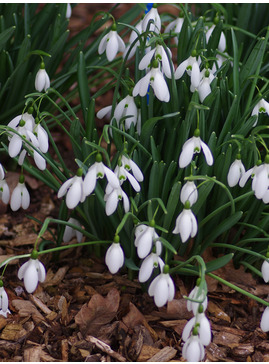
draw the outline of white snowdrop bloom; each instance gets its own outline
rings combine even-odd
[[[142,18],[135,26],[137,32],[133,30],[131,32],[130,37],[128,42],[128,46],[125,49],[125,50],[123,54],[124,59],[130,48],[131,48],[129,55],[127,59],[127,60],[131,59],[134,55],[138,46],[140,46],[140,41],[136,39],[138,38],[138,35],[142,33],[142,24],[143,20]],[[131,49],[132,44],[134,43],[135,41],[135,43]],[[138,34],[137,33],[138,31]]]
[[[192,160],[194,154],[196,153],[200,153],[201,149],[203,152],[207,163],[210,167],[213,163],[213,157],[211,152],[207,144],[202,141],[199,135],[200,135],[200,132],[197,128],[194,133],[194,136],[186,141],[183,146],[182,151],[179,158],[179,166],[180,168],[184,168],[188,165],[189,165]]]
[[[210,344],[212,335],[211,330],[210,322],[209,321],[204,313],[198,313],[197,315],[188,321],[183,330],[182,335],[182,339],[183,341],[187,341],[190,336],[195,325],[199,324],[198,333],[199,338],[201,343],[205,346],[209,345]]]
[[[203,69],[201,72],[201,78],[200,83],[197,89],[198,91],[199,97],[201,102],[203,102],[206,97],[211,93],[211,87],[210,85],[212,81],[214,78],[213,72],[211,70],[207,69]],[[192,92],[192,89],[191,90]]]
[[[27,130],[27,134],[31,142],[36,149],[30,148],[32,150],[35,163],[37,167],[41,170],[45,170],[46,168],[46,161],[42,155],[36,150],[41,150],[40,149],[40,147],[39,142],[37,138],[32,132]],[[22,161],[19,161],[20,166],[23,162],[23,159]],[[21,158],[22,154],[21,155],[19,159]],[[29,147],[29,145],[27,146]],[[24,160],[24,157],[23,158]]]
[[[8,152],[11,158],[13,158],[19,155],[22,149],[23,145],[23,140],[29,140],[29,136],[27,135],[27,131],[32,131],[32,125],[31,120],[28,119],[28,122],[27,122],[21,118],[20,117],[16,126],[12,126],[16,123],[12,121],[16,120],[14,119],[7,125],[16,130],[17,134],[10,132],[9,133],[9,139]]]
[[[106,177],[108,182],[111,186],[112,188],[116,189],[120,187],[120,183],[115,173],[109,168],[104,165],[102,161],[102,156],[98,153],[96,157],[96,161],[88,170],[85,177],[83,184],[83,189],[85,196],[87,196],[91,194],[94,190],[96,186],[97,179],[102,179]]]
[[[221,32],[219,41],[218,46],[219,51],[223,53],[225,51],[226,47],[226,38],[223,32]],[[206,42],[208,43],[210,37],[216,26],[214,23],[207,31],[206,34]]]
[[[105,52],[106,52],[106,56],[109,62],[110,61],[111,62],[116,56],[118,52],[124,52],[125,48],[125,44],[121,37],[117,34],[117,28],[115,22],[112,26],[111,31],[108,32],[101,40],[98,47],[98,53],[101,54]]]
[[[137,254],[140,259],[143,259],[151,252],[154,241],[158,241],[159,236],[156,232],[154,228],[154,227],[142,224],[136,227],[135,232],[135,237],[134,244],[137,249]]]
[[[137,82],[133,90],[133,95],[134,97],[138,95],[142,97],[146,95],[148,91],[148,87],[151,86],[153,90],[155,95],[160,101],[169,102],[170,98],[170,95],[168,87],[163,75],[159,68],[158,61],[153,61],[153,66],[147,74]]]
[[[180,201],[184,204],[188,201],[190,202],[190,206],[191,206],[197,201],[198,197],[198,191],[194,181],[187,181],[182,188],[180,194]]]
[[[67,5],[66,12],[66,18],[69,19],[71,17],[72,13],[72,8],[70,3],[65,4]]]
[[[171,79],[172,77],[170,65],[169,61],[169,57],[172,59],[172,54],[171,49],[167,48],[169,55],[170,56],[168,57],[166,52],[163,46],[159,45],[158,45],[153,49],[148,52],[148,54],[147,52],[141,60],[138,67],[141,70],[148,68],[150,66],[152,59],[157,59],[161,62],[162,70],[166,77],[170,78]],[[174,74],[174,67],[172,63],[172,71]]]
[[[201,291],[199,295],[199,286],[196,285],[190,293],[188,297],[191,299],[196,299],[194,300],[202,301],[203,311],[205,312],[207,308],[208,300],[206,293],[204,289],[201,290]],[[187,300],[187,307],[188,311],[192,311],[194,315],[196,315],[198,311],[200,303]]]
[[[171,32],[179,34],[181,31],[182,26],[184,21],[184,19],[183,17],[179,17],[177,18],[168,24],[164,31],[164,33],[169,33]],[[178,44],[178,37],[174,37],[176,44]]]
[[[176,80],[181,78],[185,72],[186,71],[191,78],[191,83],[194,88],[197,88],[200,82],[200,76],[201,78],[199,64],[200,66],[201,60],[199,56],[197,60],[195,56],[191,56],[185,60],[180,64],[179,65],[176,70],[174,76]]]
[[[105,262],[111,274],[113,274],[117,273],[124,263],[124,253],[119,243],[115,243],[115,241],[108,249],[105,256]]]
[[[259,113],[267,113],[268,116],[269,114],[269,103],[265,100],[262,98],[255,106],[252,111],[251,116],[256,115],[258,116]],[[258,119],[257,119],[255,123],[254,122],[253,127],[256,126]]]
[[[105,203],[106,201],[105,211],[107,216],[109,216],[115,212],[116,211],[119,200],[123,200],[123,205],[125,213],[129,212],[130,207],[130,203],[127,194],[123,191],[121,187],[115,188],[114,188],[108,183],[107,187],[106,188],[106,192],[104,198]]]
[[[262,331],[267,332],[269,331],[269,306],[267,306],[264,311],[261,318],[260,327]]]
[[[36,75],[35,82],[35,89],[39,92],[46,91],[50,86],[50,79],[45,69],[45,65],[44,62],[42,62],[38,71]]]
[[[168,301],[172,301],[174,298],[175,292],[175,288],[174,283],[169,274],[170,273],[165,273],[163,272],[153,279],[148,289],[148,292],[149,296],[153,296],[154,300],[155,303],[157,307],[161,307],[165,305]],[[165,271],[166,266],[164,266],[163,271]]]
[[[181,238],[182,243],[185,243],[191,236],[192,238],[197,234],[198,228],[197,221],[195,216],[191,210],[189,201],[187,201],[183,210],[179,215],[176,220],[176,222],[175,227],[173,231],[174,235],[179,233]]]
[[[245,172],[245,168],[243,164],[239,155],[238,155],[234,162],[231,165],[229,169],[227,177],[229,187],[233,187],[238,184],[239,181]]]
[[[97,112],[96,116],[98,119],[102,119],[102,118],[106,117],[110,119],[111,118],[112,106],[113,105],[108,105],[110,106],[107,106],[101,109]]]
[[[76,237],[77,241],[78,242],[80,243],[82,241],[83,235],[81,232],[75,229],[74,229],[70,226],[66,225],[65,228],[63,238],[63,242],[68,242],[74,237]],[[69,218],[68,222],[79,227],[81,227],[81,225],[78,220],[75,219],[71,217],[72,218]]]
[[[46,277],[46,271],[44,266],[38,259],[34,259],[30,259],[25,263],[21,266],[18,272],[18,277],[20,280],[23,279],[25,288],[28,293],[33,293],[37,287],[39,281],[40,283],[44,282]]]
[[[155,3],[153,6],[145,16],[142,21],[142,30],[143,32],[147,30],[148,25],[150,21],[152,21],[154,22],[149,25],[149,31],[160,33],[161,27],[161,20],[157,9],[157,5]]]
[[[3,286],[3,282],[1,280],[0,291],[0,308],[3,312],[7,312],[8,310],[8,296]]]
[[[267,282],[268,284],[269,278],[269,264],[265,259],[262,265],[261,270],[262,276],[266,284]]]
[[[252,180],[252,189],[254,192],[255,197],[258,199],[262,199],[266,193],[269,187],[269,163],[265,163],[258,167],[254,176]]]
[[[21,206],[23,209],[27,209],[29,207],[30,203],[30,195],[26,187],[24,182],[24,178],[20,178],[20,180],[16,187],[14,189],[11,195],[10,204],[12,211],[17,211]]]
[[[130,129],[132,122],[134,125],[134,127],[137,123],[138,114],[138,110],[134,100],[134,96],[128,95],[120,101],[115,108],[114,115],[113,115],[115,118],[117,122],[118,126],[121,119],[127,117],[124,121],[125,129],[128,130]]]
[[[138,166],[131,158],[124,155],[123,154],[121,160],[122,164],[127,171],[132,171],[133,174],[135,178],[138,182],[142,182],[144,179],[143,173],[142,172]]]
[[[143,261],[139,270],[138,280],[142,283],[146,282],[151,276],[154,268],[157,268],[159,265],[161,270],[163,269],[164,263],[157,253],[150,253]]]
[[[134,177],[134,176],[129,173],[123,166],[119,166],[117,165],[114,171],[114,172],[117,176],[121,184],[128,179],[130,183],[136,192],[139,192],[141,189],[140,185]]]
[[[82,171],[79,167],[77,174],[73,177],[65,181],[60,188],[58,192],[57,197],[60,198],[66,195],[66,204],[69,209],[74,209],[80,202],[84,202],[86,197],[85,192],[84,194],[83,187]]]
[[[0,198],[4,204],[8,204],[9,203],[10,195],[10,190],[8,185],[5,179],[1,179],[0,182]]]
[[[189,362],[197,362],[202,361],[205,355],[205,352],[204,347],[199,338],[198,335],[191,335],[185,343],[182,349],[182,356]]]

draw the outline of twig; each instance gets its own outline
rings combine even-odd
[[[114,358],[118,361],[122,362],[126,362],[126,360],[123,356],[111,349],[111,347],[104,342],[90,335],[88,335],[85,340],[95,345],[101,350],[107,354]]]

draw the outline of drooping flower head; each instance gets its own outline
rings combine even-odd
[[[66,180],[60,188],[58,192],[57,197],[60,198],[66,195],[66,204],[69,209],[72,209],[76,207],[80,202],[84,202],[86,197],[86,196],[83,189],[83,182],[82,177],[83,171],[80,167],[77,171],[77,175]]]
[[[196,54],[196,50],[194,50],[191,55],[190,57],[189,57],[181,63],[180,63],[175,72],[174,76],[176,80],[181,78],[186,71],[191,78],[191,85],[194,91],[199,86],[201,78],[200,69],[199,64],[200,66],[201,61],[199,57],[197,59]]]
[[[40,68],[36,75],[35,82],[35,89],[39,92],[46,91],[50,86],[50,79],[45,69],[45,63],[43,62],[41,62]]]
[[[269,114],[269,103],[265,100],[262,98],[255,106],[253,109],[251,116],[256,115],[258,116],[259,113],[267,113],[268,116]],[[255,123],[254,122],[253,127],[256,126],[258,119],[257,119]]]
[[[44,266],[37,258],[38,254],[36,250],[33,250],[31,257],[28,261],[21,266],[18,272],[18,277],[20,280],[23,279],[25,288],[28,293],[33,293],[37,287],[39,281],[40,282],[44,282],[46,277],[46,271]]]
[[[105,262],[111,274],[113,274],[117,273],[124,263],[124,253],[119,242],[119,237],[120,236],[116,235],[112,244],[108,249],[105,256]]]
[[[176,221],[175,227],[173,231],[173,234],[180,234],[181,239],[182,243],[184,243],[191,237],[192,237],[196,236],[198,229],[197,221],[195,216],[191,210],[191,205],[189,201],[187,200],[184,206],[184,208],[177,218]]]
[[[79,244],[82,240],[83,234],[79,231],[75,229],[74,229],[70,226],[66,225],[65,228],[63,238],[63,240],[65,243],[70,241],[73,237],[76,237],[78,243],[79,241]],[[81,225],[78,220],[75,219],[71,217],[72,218],[69,218],[68,222],[79,227],[81,227]]]
[[[111,62],[116,56],[118,52],[124,52],[125,48],[125,44],[124,42],[118,34],[117,32],[117,28],[116,23],[113,23],[111,29],[101,40],[98,47],[98,53],[101,54],[105,52],[106,52],[106,56],[109,62],[110,61]]]
[[[142,30],[143,32],[147,30],[149,24],[149,31],[155,32],[155,33],[159,34],[161,30],[161,21],[157,8],[157,4],[153,4],[152,8],[149,10],[143,19],[142,24]]]
[[[228,183],[228,184],[230,187],[234,187],[239,181],[245,172],[245,168],[241,160],[241,156],[239,153],[236,157],[235,161],[232,163],[229,169],[227,177]]]
[[[148,290],[148,294],[154,298],[154,301],[157,307],[161,307],[165,305],[168,301],[172,301],[174,298],[175,292],[175,288],[174,283],[172,279],[169,274],[169,267],[168,265],[164,265],[160,274],[156,277],[154,279],[151,283]]]
[[[12,211],[17,211],[21,206],[24,210],[28,208],[30,204],[30,195],[25,185],[25,180],[23,175],[21,175],[19,181],[17,185],[14,189],[11,195],[10,204]]]
[[[158,240],[159,236],[156,232],[154,228],[155,224],[154,220],[150,221],[149,225],[141,224],[136,227],[135,232],[135,237],[134,244],[137,249],[137,254],[140,259],[144,259],[151,251],[154,244],[157,246],[157,251],[159,248],[159,243],[161,246],[161,244]]]
[[[200,137],[200,131],[201,130],[197,129],[194,132],[194,136],[187,140],[184,144],[179,159],[179,167],[181,168],[185,168],[192,160],[194,154],[196,153],[200,153],[201,149],[203,152],[207,163],[210,167],[212,165],[214,160],[211,152],[209,148],[206,143],[203,142]]]

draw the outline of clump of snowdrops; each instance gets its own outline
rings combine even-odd
[[[95,36],[91,45],[84,44],[66,61],[70,68],[54,80],[47,67],[51,54],[47,49],[32,51],[32,56],[41,58],[32,86],[32,92],[25,94],[24,105],[19,114],[0,127],[7,139],[2,142],[4,151],[21,166],[21,176],[11,196],[6,181],[4,167],[0,168],[1,196],[4,203],[10,203],[11,210],[26,209],[30,206],[30,196],[25,183],[24,173],[31,173],[50,187],[61,201],[58,219],[47,218],[42,225],[31,254],[25,254],[14,258],[31,258],[19,268],[18,277],[24,280],[26,292],[33,293],[38,283],[45,281],[45,267],[38,258],[43,254],[81,246],[90,246],[103,257],[110,272],[114,274],[125,269],[131,278],[137,278],[146,288],[159,308],[174,299],[176,290],[173,274],[196,277],[196,285],[186,298],[188,310],[193,312],[193,317],[183,330],[183,357],[189,361],[203,361],[206,347],[211,341],[210,324],[206,316],[207,300],[206,275],[210,276],[255,300],[267,306],[261,320],[261,329],[268,332],[268,303],[217,276],[213,272],[233,260],[235,267],[242,265],[268,282],[269,278],[268,224],[269,182],[269,150],[267,145],[269,113],[268,93],[268,24],[260,22],[256,27],[238,16],[243,6],[246,17],[257,19],[264,10],[264,4],[235,4],[196,5],[196,14],[191,13],[187,5],[171,5],[171,12],[162,13],[157,3],[146,6],[138,3],[121,19],[116,19],[111,11],[98,13],[86,30],[69,41],[70,45],[90,34]],[[69,170],[52,135],[55,126],[69,137],[73,147],[76,170]],[[97,110],[94,103],[110,90],[114,92],[111,104]],[[57,224],[57,236],[51,239],[55,246],[47,248],[48,241],[42,237],[51,224]],[[8,313],[8,298],[4,289],[3,274],[0,282],[2,315]],[[214,252],[212,260],[205,262],[201,256],[209,247]],[[70,102],[78,93],[81,104],[73,107]],[[69,92],[70,83],[66,81],[78,81],[66,98],[62,93]],[[97,130],[96,119],[105,120],[101,131]],[[10,258],[1,264],[5,271]],[[69,243],[74,237],[77,243]]]

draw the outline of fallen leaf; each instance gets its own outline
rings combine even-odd
[[[99,331],[102,326],[109,323],[113,320],[117,313],[119,306],[120,299],[120,295],[117,289],[112,288],[105,298],[99,294],[93,295],[88,304],[84,304],[80,310],[75,317],[75,321],[77,325],[79,325],[81,332],[85,335],[89,335],[98,336]]]
[[[26,317],[31,315],[33,319],[36,323],[39,323],[41,321],[45,321],[44,317],[42,315],[33,304],[29,301],[18,299],[14,300],[12,300],[12,304],[15,309],[19,311],[19,316],[22,317]]]

